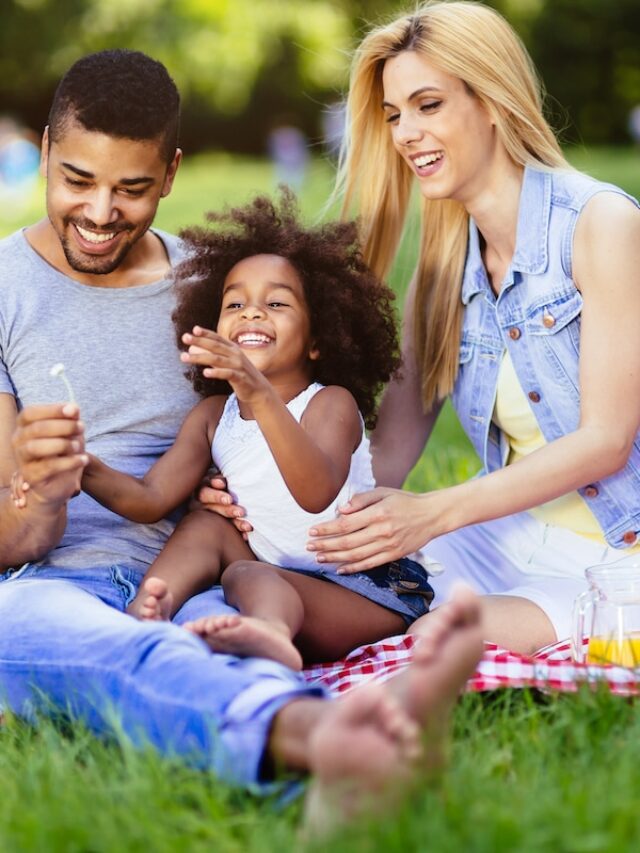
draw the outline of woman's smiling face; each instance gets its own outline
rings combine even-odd
[[[414,51],[403,51],[385,62],[383,70],[383,106],[390,129],[394,146],[416,176],[422,194],[429,199],[453,198],[467,205],[481,190],[496,153],[497,139],[494,125],[485,106],[467,87],[462,80],[438,69]]]

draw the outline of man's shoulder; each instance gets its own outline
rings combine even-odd
[[[169,258],[171,265],[174,268],[186,258],[187,254],[187,249],[184,243],[179,236],[170,233],[156,227],[153,227],[151,230],[162,242]]]
[[[24,229],[18,229],[18,230],[7,236],[0,239],[0,254],[13,253],[20,247],[22,247],[25,241],[24,234]]]
[[[28,244],[24,235],[24,230],[21,229],[1,239],[0,240],[0,281],[9,280],[14,280],[21,270],[29,270],[29,256],[30,252]]]

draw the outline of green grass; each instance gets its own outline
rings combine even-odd
[[[640,837],[640,716],[637,704],[601,692],[562,696],[542,696],[526,691],[504,691],[494,694],[465,696],[456,709],[451,761],[439,786],[431,787],[425,781],[390,818],[358,825],[317,849],[337,851],[478,851],[545,851],[580,853],[635,851]],[[45,721],[35,730],[11,718],[0,731],[0,851],[72,851],[98,853],[116,851],[293,851],[302,848],[296,830],[300,809],[299,802],[280,810],[269,802],[235,792],[208,775],[148,751],[136,752],[124,743],[98,741],[79,726],[62,728]],[[186,161],[173,193],[162,205],[157,225],[172,230],[200,221],[206,210],[246,200],[255,192],[273,190],[272,170],[263,162],[211,153]],[[473,473],[478,464],[449,407],[445,408],[426,452],[409,479],[410,488],[424,490],[461,480]],[[640,195],[640,155],[635,150],[574,150],[569,154],[575,165]],[[316,161],[302,197],[303,212],[312,217],[325,201],[333,178],[330,166]],[[22,210],[0,220],[0,235],[43,215],[40,186]],[[413,260],[407,247],[393,281],[401,292]]]

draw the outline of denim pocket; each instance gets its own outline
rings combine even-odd
[[[132,577],[133,573],[129,570],[116,564],[110,566],[111,582],[118,592],[121,597],[124,610],[136,595],[139,584],[139,579],[137,575],[135,581]]]

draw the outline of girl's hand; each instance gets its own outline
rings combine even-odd
[[[372,491],[354,496],[349,503],[340,508],[341,515],[336,520],[317,525],[310,530],[311,539],[306,548],[316,553],[318,562],[333,562],[343,564],[337,572],[347,574],[368,570],[416,551],[427,542],[445,530],[438,530],[435,497],[440,493],[418,494],[387,488],[377,488]]]
[[[181,354],[181,360],[186,363],[203,366],[203,375],[208,378],[228,381],[240,401],[250,404],[262,398],[272,390],[269,382],[251,362],[236,344],[212,331],[195,326],[192,334],[186,333],[182,336],[183,343],[190,345],[188,351]]]

